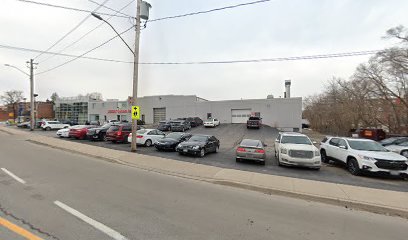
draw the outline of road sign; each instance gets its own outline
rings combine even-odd
[[[132,106],[132,112],[131,110],[132,114],[132,119],[137,120],[141,119],[140,118],[140,107],[138,106]]]

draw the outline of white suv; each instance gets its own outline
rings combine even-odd
[[[203,122],[204,127],[216,127],[216,126],[220,125],[220,121],[214,118],[210,118]]]
[[[354,175],[360,175],[363,171],[387,173],[391,175],[403,175],[408,176],[408,161],[405,157],[393,152],[391,152],[378,143],[372,140],[366,139],[335,137],[327,137],[322,140],[320,149],[322,162],[329,162],[330,159],[339,161],[345,163],[349,172]]]
[[[303,166],[312,168],[318,170],[321,166],[321,161],[320,156],[319,149],[314,146],[312,141],[305,135],[300,133],[286,132],[284,133],[280,133],[275,141],[275,156],[277,159],[279,166],[285,165],[290,166]]]
[[[41,125],[41,128],[44,130],[61,129],[70,127],[70,125],[68,124],[64,124],[58,121],[46,121],[44,120]]]

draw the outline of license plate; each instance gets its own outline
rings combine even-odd
[[[399,175],[399,172],[397,171],[390,171],[390,175],[397,176]]]
[[[183,149],[183,152],[188,152],[188,150],[187,149]]]

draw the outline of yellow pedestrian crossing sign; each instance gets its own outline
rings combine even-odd
[[[140,107],[138,106],[132,106],[132,110],[131,112],[133,121],[134,120],[139,120],[140,118]]]

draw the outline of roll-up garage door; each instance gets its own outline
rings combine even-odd
[[[232,109],[231,112],[231,122],[234,123],[246,123],[248,119],[251,115],[251,109]]]
[[[153,117],[154,123],[157,123],[166,119],[166,108],[153,108]]]

